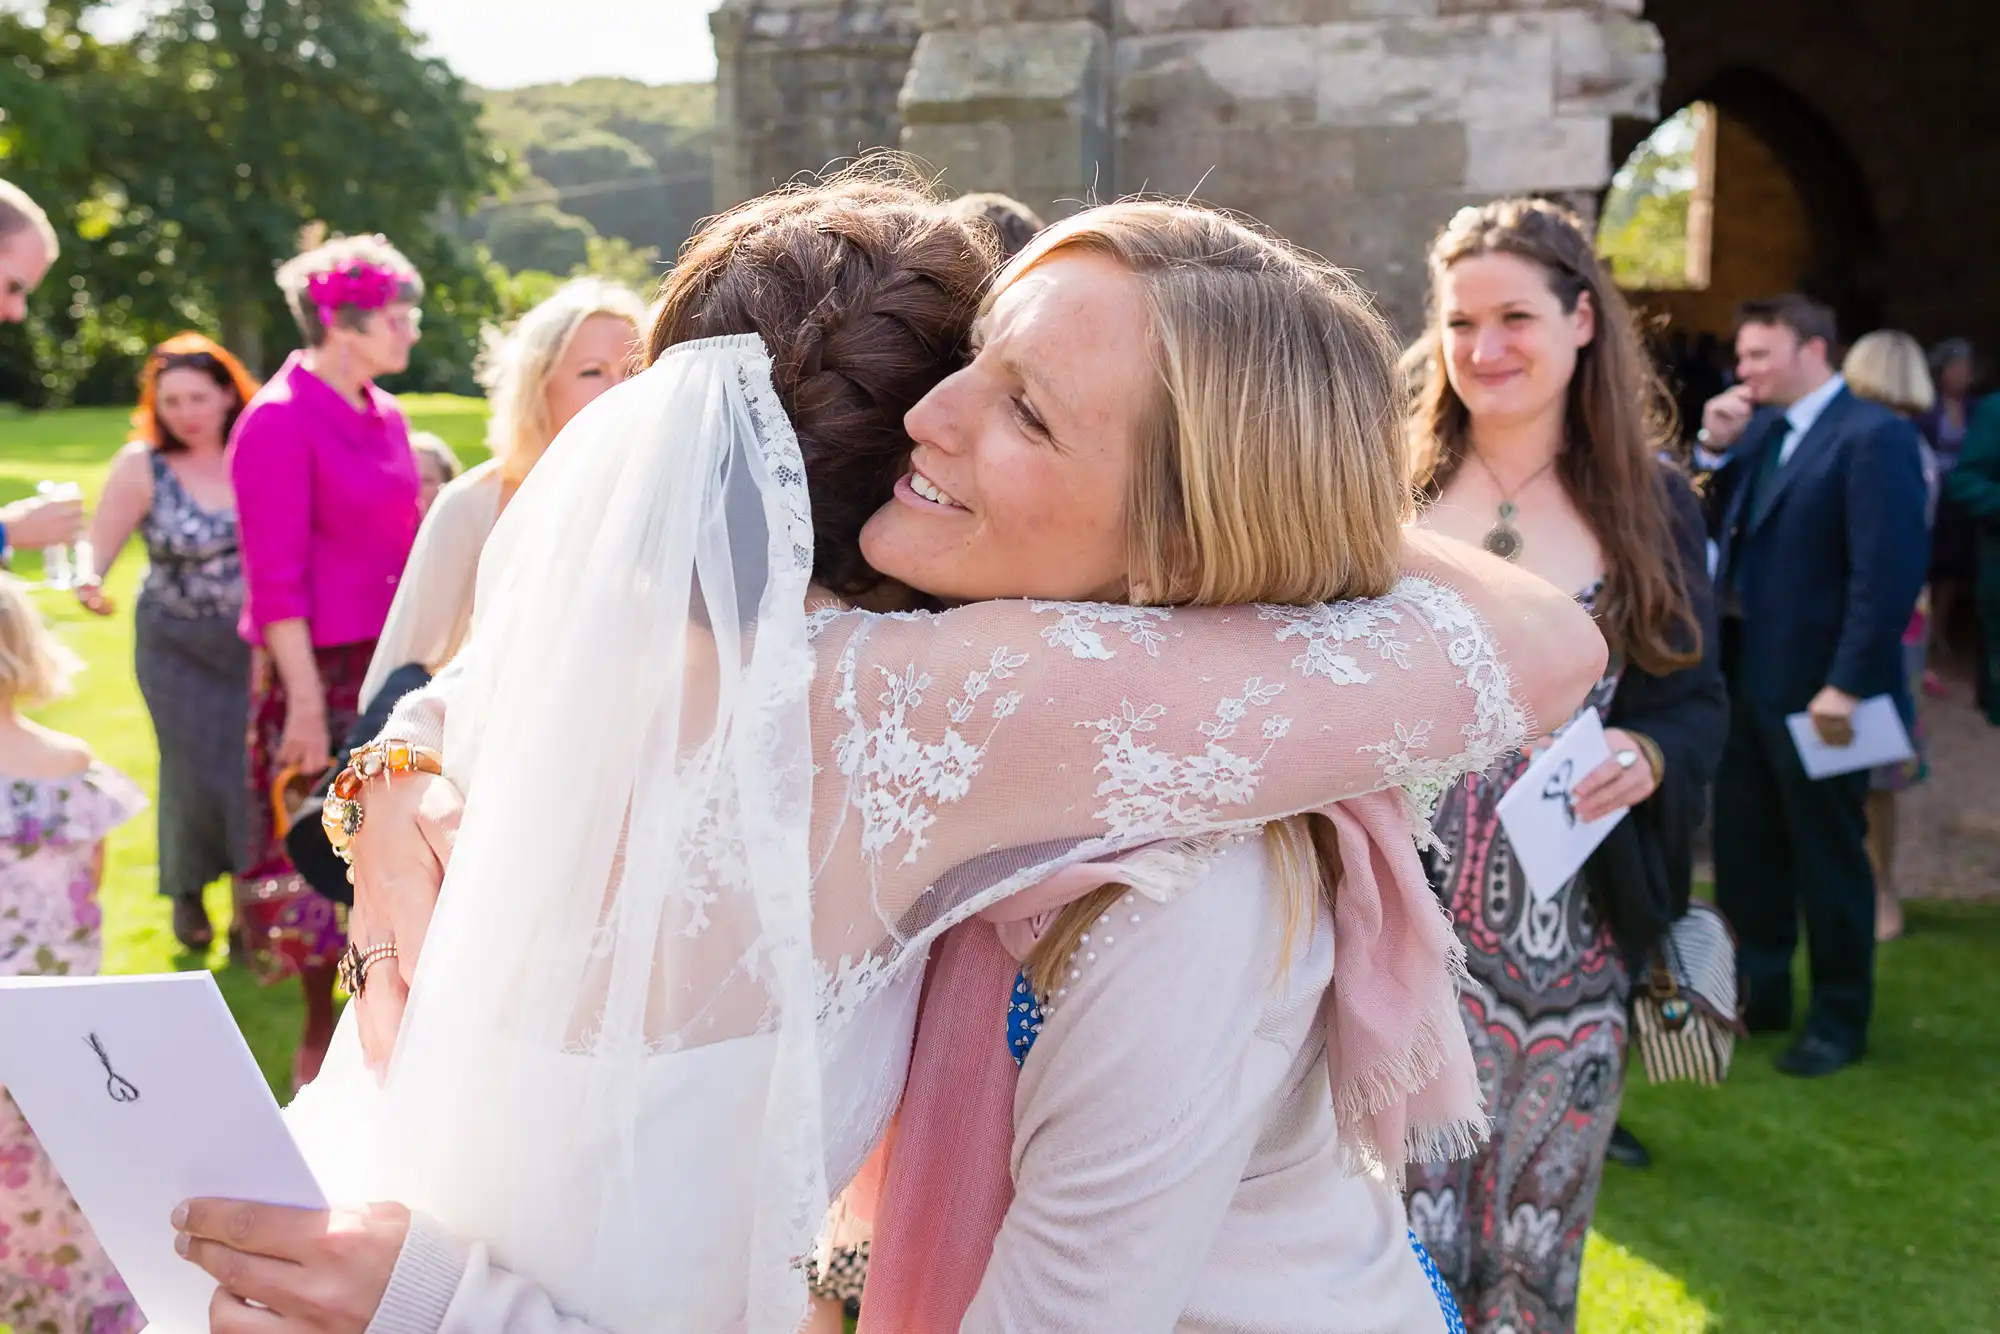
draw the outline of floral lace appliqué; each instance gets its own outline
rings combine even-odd
[[[1254,756],[1237,753],[1221,743],[1232,738],[1251,710],[1268,708],[1285,687],[1253,677],[1244,683],[1242,694],[1219,700],[1213,718],[1198,725],[1207,742],[1199,753],[1176,757],[1140,739],[1157,731],[1167,707],[1156,703],[1141,708],[1125,700],[1118,715],[1076,724],[1094,729],[1102,756],[1095,769],[1106,776],[1095,791],[1108,802],[1094,814],[1114,837],[1169,833],[1224,821],[1223,807],[1245,805],[1253,796],[1272,745],[1289,727],[1289,718],[1268,718],[1263,729],[1268,741]]]
[[[1386,598],[1302,607],[1261,605],[1257,609],[1259,620],[1279,622],[1278,641],[1304,640],[1304,649],[1291,663],[1306,676],[1323,676],[1338,684],[1367,684],[1373,676],[1346,646],[1360,641],[1380,659],[1406,669],[1409,662],[1409,645],[1393,633],[1404,624],[1403,613]]]
[[[1010,678],[1027,660],[1027,655],[996,647],[984,669],[968,673],[961,693],[948,702],[952,722],[934,742],[920,739],[910,721],[933,686],[931,675],[909,665],[899,673],[876,665],[883,684],[872,726],[862,718],[855,678],[859,636],[840,657],[841,689],[833,704],[851,724],[834,746],[839,771],[850,780],[854,802],[862,818],[861,845],[865,856],[877,859],[900,840],[908,840],[901,864],[912,864],[927,844],[926,832],[937,820],[934,807],[964,798],[979,770],[986,745],[968,740],[958,727],[972,718],[975,706],[995,682]],[[1019,695],[1010,693],[995,700],[991,710],[994,721],[1009,716],[1019,704]]]
[[[1099,627],[1113,627],[1125,634],[1129,642],[1152,657],[1157,657],[1167,638],[1157,627],[1171,620],[1171,610],[1164,608],[1120,606],[1103,604],[1033,601],[1028,605],[1038,613],[1055,612],[1060,617],[1057,623],[1042,630],[1042,639],[1052,647],[1068,650],[1076,658],[1086,660],[1111,660],[1116,652],[1107,645]]]
[[[1467,773],[1484,772],[1501,756],[1522,746],[1531,730],[1526,712],[1514,695],[1506,669],[1487,630],[1469,603],[1453,589],[1423,579],[1404,579],[1392,595],[1423,618],[1445,644],[1447,659],[1462,672],[1461,683],[1474,694],[1474,718],[1462,727],[1461,744],[1441,756],[1429,752],[1432,742],[1429,723],[1396,727],[1394,737],[1360,749],[1379,755],[1385,773],[1400,787],[1420,846],[1438,846],[1429,820],[1446,791]]]

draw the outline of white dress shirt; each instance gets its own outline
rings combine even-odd
[[[1785,410],[1787,433],[1780,447],[1777,464],[1781,468],[1788,463],[1800,443],[1806,436],[1831,402],[1847,386],[1843,376],[1836,373],[1822,386],[1797,400]]]

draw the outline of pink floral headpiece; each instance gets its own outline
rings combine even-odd
[[[367,260],[349,260],[338,269],[313,275],[307,282],[307,296],[314,303],[322,325],[329,328],[333,326],[338,308],[347,306],[364,311],[379,310],[391,303],[414,276],[406,271],[386,267]]]

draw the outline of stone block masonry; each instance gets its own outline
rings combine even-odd
[[[1587,206],[1611,178],[1611,120],[1655,117],[1665,62],[1657,35],[1636,0],[884,0],[726,0],[716,19],[724,132],[717,165],[717,202],[726,204],[855,149],[868,134],[922,156],[953,190],[1001,189],[1056,217],[1086,202],[1138,191],[1193,197],[1251,214],[1292,239],[1359,271],[1406,334],[1422,319],[1424,246],[1455,209],[1505,193],[1553,193]]]

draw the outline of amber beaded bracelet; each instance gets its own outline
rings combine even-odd
[[[443,775],[442,757],[436,751],[404,741],[374,741],[352,752],[349,763],[336,778],[322,807],[321,820],[332,850],[350,867],[348,879],[352,880],[351,842],[362,826],[365,812],[360,797],[367,783],[378,777],[423,773]]]

